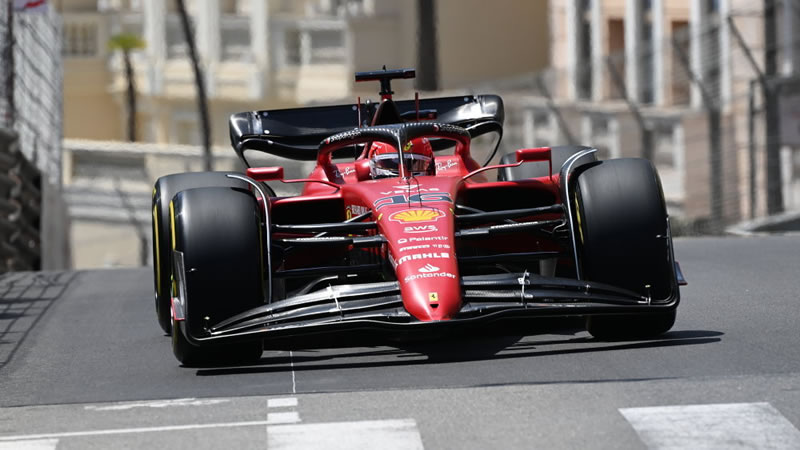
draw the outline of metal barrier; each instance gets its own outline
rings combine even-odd
[[[0,128],[0,273],[19,270],[39,270],[41,266],[41,239],[40,226],[42,211],[41,172],[26,159],[20,150],[17,133]]]

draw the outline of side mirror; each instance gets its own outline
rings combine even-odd
[[[540,148],[536,148],[520,149],[516,151],[516,158],[517,162],[528,162],[551,161],[551,147],[542,147]]]
[[[547,161],[549,164],[549,175],[552,179],[553,172],[552,168],[551,147],[542,147],[540,148],[536,148],[520,149],[516,151],[516,158],[517,162],[542,162]]]
[[[257,181],[263,182],[268,181],[273,181],[282,180],[284,177],[284,171],[283,167],[276,166],[278,167],[271,167],[249,168],[247,169],[246,174],[249,177]]]

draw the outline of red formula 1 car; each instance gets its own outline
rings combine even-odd
[[[411,69],[357,73],[355,81],[380,80],[382,102],[240,113],[230,117],[232,146],[248,168],[245,174],[219,172],[174,174],[158,179],[154,191],[153,218],[156,308],[160,324],[172,337],[174,354],[185,366],[257,360],[265,345],[276,349],[333,343],[337,337],[356,335],[363,343],[371,336],[410,339],[441,335],[464,327],[539,316],[584,316],[588,331],[597,338],[631,338],[662,334],[673,326],[683,277],[674,259],[669,223],[658,175],[650,162],[640,159],[596,160],[594,148],[574,146],[521,149],[503,156],[499,165],[482,167],[471,155],[471,139],[490,133],[502,136],[503,102],[498,96],[488,95],[393,101],[390,80],[414,77]],[[295,160],[316,160],[316,167],[306,179],[285,180],[283,167],[255,167],[251,162],[266,153]],[[276,196],[270,184],[302,182],[301,195]]]

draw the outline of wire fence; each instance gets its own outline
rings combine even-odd
[[[62,117],[62,84],[63,80],[61,50],[61,22],[56,12],[50,7],[47,12],[27,13],[13,13],[13,23],[9,23],[9,10],[4,3],[0,9],[0,62],[2,82],[0,82],[0,127],[11,128],[19,134],[20,147],[24,156],[46,174],[52,184],[59,184],[61,163]],[[9,90],[13,90],[13,102],[9,102]],[[9,25],[13,31],[13,37],[9,38]]]

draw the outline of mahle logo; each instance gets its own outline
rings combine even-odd
[[[444,252],[433,252],[429,253],[423,253],[403,256],[397,259],[397,267],[408,261],[414,260],[445,259],[451,259],[451,254]],[[423,273],[434,272],[439,271],[439,268],[429,263],[418,270]]]

